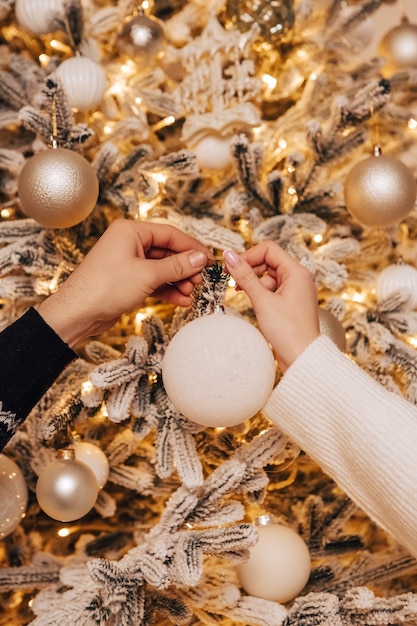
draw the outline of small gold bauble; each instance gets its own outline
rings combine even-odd
[[[398,224],[401,220],[405,219],[413,208],[416,200],[417,191],[416,182],[412,172],[404,163],[391,156],[371,156],[361,161],[354,166],[347,177],[344,188],[345,201],[347,210],[358,222],[371,227],[388,227]]]
[[[343,352],[346,350],[346,339],[344,327],[342,325],[332,313],[326,309],[319,307],[319,316],[320,332],[325,335],[334,342],[339,349]]]
[[[18,194],[23,212],[47,228],[68,228],[83,221],[92,211],[97,201],[99,189],[98,179],[90,163],[83,157],[77,153],[65,148],[43,150],[30,158],[23,168],[18,181]]]
[[[378,47],[378,54],[385,59],[385,64],[382,71],[385,76],[389,77],[396,72],[404,68],[412,68],[417,67],[417,25],[411,24],[405,19],[402,24],[388,31],[381,41]]]
[[[147,62],[160,56],[164,50],[165,44],[165,33],[161,22],[156,18],[143,15],[139,15],[125,23],[118,37],[117,46],[120,53],[125,54],[136,62],[140,61]]]

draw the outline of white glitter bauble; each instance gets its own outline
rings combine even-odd
[[[18,181],[18,194],[23,212],[47,228],[67,228],[77,224],[84,220],[94,208],[97,201],[99,190],[98,179],[92,166],[83,156],[69,149],[58,148],[40,151],[28,160],[21,171]]]
[[[414,207],[417,193],[416,181],[412,172],[404,163],[391,156],[371,156],[361,161],[354,166],[346,178],[344,189],[345,202],[348,212],[357,220],[364,225],[372,227],[388,227],[398,224],[401,220],[405,219]]]
[[[178,411],[195,423],[209,427],[224,427],[236,425],[252,417],[264,406],[272,391],[275,379],[275,363],[271,349],[261,333],[251,324],[236,316],[219,312],[211,315],[204,315],[188,323],[175,334],[167,348],[162,365],[163,382],[168,396]]]
[[[25,480],[19,466],[13,461],[3,454],[0,454],[0,539],[4,538],[14,531],[25,515],[28,498],[28,492]]]
[[[230,139],[222,136],[218,133],[213,132],[208,134],[207,134],[199,140],[193,149],[196,155],[198,165],[202,169],[206,169],[216,171],[220,171],[228,168],[231,163]]]
[[[69,103],[71,107],[81,110],[87,110],[92,109],[98,106],[102,99],[106,88],[106,75],[102,67],[96,62],[88,57],[76,56],[65,60],[58,66],[56,73],[62,83]]]
[[[57,459],[44,468],[39,475],[36,487],[36,495],[40,506],[47,515],[56,520],[63,522],[78,520],[89,512],[93,507],[96,501],[98,493],[98,483],[92,470],[84,463],[75,459],[75,454],[73,450],[61,450]]]
[[[417,269],[409,264],[403,263],[398,264],[388,266],[381,271],[377,278],[376,285],[376,296],[379,303],[388,298],[397,290],[405,290],[409,295],[409,299],[404,308],[410,310],[417,308]]]
[[[27,30],[37,35],[41,35],[50,32],[50,24],[55,15],[62,17],[64,12],[63,7],[63,0],[16,0],[15,7],[15,12],[18,22]]]
[[[345,330],[343,326],[331,312],[319,306],[319,316],[320,332],[332,340],[342,352],[346,350],[346,339]]]
[[[386,33],[382,39],[378,47],[378,54],[386,60],[385,64],[382,71],[385,76],[389,77],[398,71],[405,68],[413,68],[417,67],[417,25],[411,24],[405,19],[402,24],[393,28]]]
[[[77,441],[72,446],[75,452],[75,459],[84,463],[92,470],[95,475],[98,485],[101,490],[107,481],[109,474],[109,463],[106,455],[99,447],[89,442]]]
[[[258,526],[259,540],[251,550],[248,561],[237,566],[238,577],[243,588],[249,595],[281,603],[287,602],[298,596],[307,583],[311,569],[311,559],[308,547],[302,538],[290,528],[279,524],[270,523]]]

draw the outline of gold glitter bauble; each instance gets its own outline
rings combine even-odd
[[[350,214],[362,224],[372,227],[389,227],[397,224],[408,215],[414,207],[417,191],[416,182],[412,172],[404,163],[390,156],[371,156],[356,164],[347,176],[344,188],[344,192],[346,207]]]
[[[22,209],[27,216],[31,217],[47,228],[68,228],[83,221],[93,210],[97,201],[99,190],[98,179],[90,163],[83,157],[77,153],[65,148],[43,150],[30,158],[23,168],[18,181],[18,193]]]
[[[392,29],[385,34],[378,47],[378,54],[385,59],[386,62],[382,71],[385,76],[389,77],[396,72],[404,68],[410,68],[417,67],[417,25],[411,24],[405,20],[402,24]]]
[[[319,307],[319,316],[320,332],[325,335],[334,342],[339,349],[343,352],[346,350],[346,339],[344,327],[342,325],[332,313],[326,309]]]
[[[118,37],[117,46],[120,53],[125,54],[136,62],[140,61],[147,62],[160,56],[164,50],[165,46],[165,33],[161,22],[156,18],[143,15],[138,15],[126,23],[123,27]]]

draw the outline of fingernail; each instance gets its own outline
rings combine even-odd
[[[231,249],[226,249],[223,253],[223,257],[230,267],[236,266],[238,262],[239,264],[240,259],[239,255],[233,250]]]
[[[195,268],[201,267],[205,265],[207,258],[205,253],[201,251],[193,251],[193,252],[189,254],[189,261],[191,266]]]

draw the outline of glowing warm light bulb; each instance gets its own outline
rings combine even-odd
[[[264,74],[262,77],[262,80],[265,84],[271,91],[275,88],[277,83],[277,79],[274,77],[268,74]]]
[[[317,235],[314,235],[313,239],[315,243],[319,243],[322,242],[323,238],[323,235],[319,234],[315,234]]]
[[[408,128],[411,130],[416,130],[417,128],[417,120],[413,118],[410,118],[408,122]]]
[[[57,535],[61,537],[65,537],[69,536],[70,532],[70,529],[68,528],[62,528],[58,531]]]

